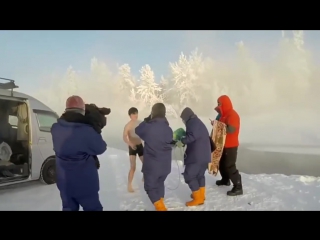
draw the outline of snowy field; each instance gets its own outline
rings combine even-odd
[[[174,161],[172,167],[172,172],[169,176],[166,182],[167,187],[165,201],[169,210],[199,211],[218,210],[320,210],[320,178],[304,176],[287,176],[278,174],[270,175],[263,174],[257,175],[242,174],[244,190],[244,195],[236,197],[227,197],[226,192],[232,187],[217,187],[214,182],[220,178],[207,175],[207,192],[206,201],[203,206],[193,207],[188,208],[184,206],[185,202],[189,200],[190,190],[184,182],[181,173],[183,167]],[[128,155],[125,151],[113,149],[108,149],[106,154],[100,157],[101,167],[99,171],[101,184],[100,197],[105,210],[154,210],[154,209],[143,189],[142,174],[139,170],[142,167],[140,161],[137,161],[137,170],[134,182],[135,193],[127,193],[127,176],[129,165]],[[61,201],[56,185],[43,185],[37,181],[32,183],[23,184],[0,189],[0,210],[61,210]]]

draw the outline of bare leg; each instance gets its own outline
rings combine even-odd
[[[140,159],[143,165],[143,156],[139,156]],[[144,177],[142,177],[142,182],[144,182]]]
[[[132,155],[128,156],[130,157],[130,168],[128,176],[128,192],[134,192],[132,185],[132,183],[134,175],[136,168],[136,156]]]

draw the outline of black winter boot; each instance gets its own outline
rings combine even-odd
[[[219,180],[217,180],[216,183],[217,186],[230,186],[230,180],[227,180],[227,181],[223,179]]]
[[[239,175],[239,177],[238,182],[237,180],[235,184],[234,182],[234,185],[231,191],[228,191],[227,194],[229,196],[234,196],[243,195],[243,190],[242,186],[241,175]]]

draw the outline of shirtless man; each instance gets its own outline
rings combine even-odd
[[[128,114],[131,120],[125,125],[123,133],[123,139],[126,144],[128,144],[129,150],[130,166],[130,170],[128,176],[128,191],[130,192],[134,192],[132,185],[132,183],[134,175],[136,168],[136,156],[137,154],[142,162],[143,162],[143,148],[142,141],[135,133],[135,128],[139,125],[140,121],[138,119],[138,109],[133,107],[128,110]]]

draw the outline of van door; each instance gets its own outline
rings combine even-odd
[[[38,110],[34,109],[33,111],[36,117],[36,120],[38,124],[37,139],[34,139],[34,142],[38,144],[38,147],[43,158],[43,161],[47,159],[49,157],[54,155],[52,137],[51,132],[51,128],[53,124],[57,122],[58,116],[56,113],[48,111]]]

